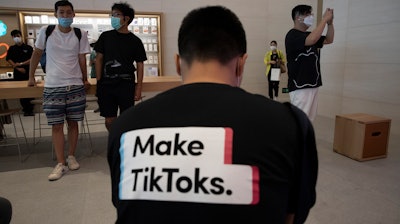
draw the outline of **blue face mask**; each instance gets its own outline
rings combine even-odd
[[[58,21],[59,25],[65,28],[70,27],[73,22],[73,18],[58,18]]]
[[[122,25],[120,23],[120,19],[121,18],[112,16],[111,19],[111,26],[116,30],[120,29]]]

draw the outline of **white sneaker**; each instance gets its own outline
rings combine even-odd
[[[69,155],[67,159],[68,168],[71,170],[76,170],[80,168],[80,166],[78,162],[77,162],[75,157],[70,155]]]
[[[68,167],[62,164],[63,163],[58,163],[51,173],[48,177],[48,180],[51,181],[57,180],[61,178],[63,174],[67,172],[68,171]]]
[[[274,102],[275,101],[278,101],[278,98],[277,97],[273,97]]]

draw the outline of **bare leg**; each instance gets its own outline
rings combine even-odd
[[[76,121],[67,121],[68,123],[68,135],[69,151],[68,149],[69,155],[75,155],[75,153],[77,146],[78,137],[79,133],[78,122]]]
[[[113,122],[116,118],[117,117],[106,117],[105,120],[105,124],[106,128],[108,131],[109,133],[111,129],[111,126]]]
[[[66,163],[64,155],[64,132],[63,127],[64,129],[64,124],[57,124],[52,126],[52,138],[56,155],[57,158],[57,162],[65,165]]]

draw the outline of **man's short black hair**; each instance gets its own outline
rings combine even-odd
[[[13,30],[12,30],[10,34],[11,34],[12,37],[14,37],[19,34],[20,35],[22,36],[22,34],[20,30],[15,30],[17,29]]]
[[[130,24],[133,20],[135,16],[135,12],[134,10],[128,3],[124,2],[120,2],[118,3],[114,3],[113,7],[112,5],[112,10],[118,10],[125,16],[131,17],[130,18],[128,24]]]
[[[298,5],[292,9],[292,15],[291,13],[292,19],[293,20],[295,20],[296,16],[309,14],[310,13],[312,12],[312,7],[308,5]]]
[[[208,6],[201,8],[195,9],[188,13],[183,20],[179,30],[178,41],[179,56],[183,59],[190,65],[194,60],[198,60],[204,62],[215,59],[224,65],[226,64],[235,57],[242,56],[246,53],[246,34],[240,21],[234,13],[228,9],[222,6]]]
[[[63,6],[70,6],[72,10],[73,11],[74,11],[74,7],[73,7],[72,3],[67,0],[59,0],[61,1],[57,1],[55,4],[55,12],[57,12],[58,8],[58,7]]]
[[[277,41],[276,40],[272,40],[270,43],[270,44],[275,43],[273,44],[277,45]]]

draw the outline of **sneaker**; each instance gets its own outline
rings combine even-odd
[[[51,173],[48,177],[48,180],[51,181],[57,180],[61,178],[63,174],[67,172],[68,171],[68,167],[62,164],[63,163],[58,163]]]
[[[77,162],[75,157],[70,155],[69,155],[67,159],[68,168],[71,170],[76,170],[80,168],[80,166],[78,162]]]
[[[278,98],[277,97],[273,97],[274,102],[275,101],[278,101]]]

